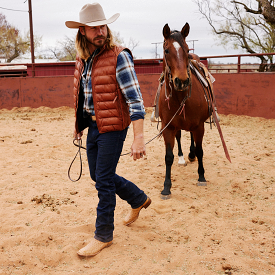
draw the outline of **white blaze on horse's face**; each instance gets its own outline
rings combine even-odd
[[[179,50],[181,48],[180,44],[176,41],[174,41],[173,44],[174,48],[175,48],[177,53],[178,59],[180,59],[180,55]]]

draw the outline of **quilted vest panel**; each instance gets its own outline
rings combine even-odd
[[[125,48],[121,46],[117,46],[110,50],[103,49],[95,58],[93,62],[92,69],[92,89],[93,95],[94,107],[96,118],[97,125],[100,133],[108,132],[113,131],[120,131],[126,128],[131,123],[129,113],[128,106],[117,82],[116,77],[116,73],[117,57],[121,51],[125,49]]]

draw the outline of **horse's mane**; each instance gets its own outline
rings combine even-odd
[[[180,31],[176,30],[172,30],[170,36],[181,45],[182,49],[184,46],[184,40]]]
[[[181,33],[177,30],[172,30],[170,34],[172,36],[173,36],[177,37],[179,33],[180,34]]]

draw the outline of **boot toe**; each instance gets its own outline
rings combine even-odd
[[[129,213],[125,218],[124,221],[124,225],[129,225],[135,221],[136,221],[139,216],[139,214],[142,208],[146,208],[145,209],[151,204],[151,200],[148,196],[146,200],[140,207],[139,207],[135,209],[131,209]]]
[[[91,242],[77,252],[78,255],[84,257],[91,257],[96,255],[103,249],[111,245],[112,243],[112,241],[106,243],[99,241],[95,239],[94,238]]]

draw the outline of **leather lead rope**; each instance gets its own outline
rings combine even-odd
[[[82,142],[80,138],[80,140],[78,140],[78,144],[75,143],[76,139],[75,140],[74,138],[73,143],[77,148],[78,146],[78,150],[74,158],[69,167],[68,172],[68,176],[71,181],[74,182],[78,181],[81,178],[82,174],[82,160],[81,153],[80,149],[88,150],[86,148],[82,146]],[[73,164],[78,154],[79,154],[80,164],[80,170],[79,177],[75,180],[73,180],[70,176],[70,171]],[[188,98],[188,96],[186,96],[182,101],[178,109],[174,115],[165,127],[154,137],[144,144],[146,145],[148,144],[161,135],[163,132],[170,124],[174,118],[182,108]],[[124,156],[129,154],[132,152],[128,152],[128,153],[121,154],[120,156]]]
[[[80,150],[81,148],[86,150],[86,148],[82,146],[82,139],[78,140],[78,144],[75,143],[76,139],[74,139],[73,142],[74,145],[78,147],[78,150],[74,158],[69,167],[68,172],[68,176],[71,181],[74,182],[78,181],[81,178],[82,174],[82,163],[81,150]],[[70,171],[72,166],[74,162],[77,157],[78,153],[79,154],[80,164],[80,172],[78,178],[75,180],[72,179],[70,175]]]

